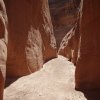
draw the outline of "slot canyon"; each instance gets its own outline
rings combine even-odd
[[[100,41],[100,12],[99,14],[100,8],[100,0],[19,0],[0,0],[0,100],[100,100]]]

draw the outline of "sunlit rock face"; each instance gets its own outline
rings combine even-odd
[[[78,10],[79,5],[80,1],[81,0],[49,0],[50,4],[50,8],[52,19],[52,23],[53,21],[55,35],[57,42],[57,47],[59,48],[60,43],[63,38],[67,33],[74,25],[77,19],[78,13],[79,8]]]
[[[99,14],[100,10],[100,0],[82,0],[81,7],[81,8],[83,7],[81,14],[80,12],[81,18],[81,27],[80,25],[81,29],[80,30],[81,36],[80,49],[78,61],[76,69],[76,76],[75,74],[76,80],[76,88],[80,90],[86,89],[87,90],[100,89],[100,12]]]
[[[7,18],[5,6],[3,0],[0,0],[0,100],[3,100],[3,95],[4,83],[6,75],[6,67],[7,53]]]
[[[56,57],[56,44],[55,39],[53,33],[53,29],[52,25],[49,11],[48,2],[47,0],[20,0],[22,1],[16,0],[5,0],[5,2],[7,10],[8,19],[9,23],[8,28],[9,33],[8,50],[7,69],[7,76],[10,77],[18,77],[29,74],[40,69],[43,65],[43,63],[55,57]]]
[[[40,71],[37,71],[37,72],[30,75],[25,76],[20,78],[15,82],[10,85],[10,86],[5,89],[4,94],[4,100],[87,100],[84,95],[84,94],[78,91],[75,91],[74,86],[75,86],[74,79],[75,66],[70,62],[67,61],[67,59],[61,56],[58,56],[58,58],[56,58],[46,63]]]

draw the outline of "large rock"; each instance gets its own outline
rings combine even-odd
[[[100,89],[100,12],[99,14],[100,10],[100,0],[82,0],[81,7],[81,9],[83,5],[83,7],[82,11],[80,15],[81,15],[81,30],[80,28],[81,36],[80,49],[78,61],[76,69],[76,76],[75,74],[76,80],[76,89],[82,90],[85,89],[87,90]]]
[[[55,36],[57,41],[57,46],[59,50],[59,48],[60,44],[62,40],[68,31],[74,26],[75,22],[77,19],[79,4],[80,0],[49,0],[50,4],[50,8],[52,19],[52,20],[54,27]]]
[[[79,25],[77,22],[72,29],[66,34],[62,41],[60,45],[60,47],[58,51],[58,54],[61,55],[62,55],[67,58],[75,64],[76,64],[77,60],[78,53],[79,39],[80,36],[79,31]]]
[[[39,72],[38,70],[37,72],[27,76],[25,76],[19,79],[15,82],[5,89],[4,96],[4,100],[87,100],[84,96],[84,94],[78,91],[75,91],[74,86],[75,85],[74,78],[75,67],[72,63],[68,62],[66,58],[59,56],[59,57],[54,59],[50,61],[45,64],[44,65],[43,70],[42,68]]]
[[[48,4],[47,0],[25,0],[20,0],[22,1],[16,0],[5,0],[5,2],[7,10],[9,25],[9,34],[8,51],[7,70],[7,76],[16,77],[17,77],[29,74],[35,71],[40,69],[45,61],[50,59],[54,57],[56,57],[56,53],[55,38],[54,38],[52,25],[50,17]],[[50,54],[49,52],[50,50]]]
[[[3,100],[3,92],[5,79],[6,73],[6,67],[7,53],[7,19],[5,6],[3,0],[0,0],[0,100]]]

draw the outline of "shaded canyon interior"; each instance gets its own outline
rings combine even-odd
[[[31,74],[39,70],[43,67],[43,64],[54,58],[57,58],[59,54],[65,57],[75,65],[75,89],[80,91],[87,90],[91,91],[96,90],[100,90],[100,33],[100,12],[99,14],[100,8],[100,0],[45,0],[0,0],[0,100],[3,100],[3,94],[5,86],[5,84],[9,83],[8,80],[17,79],[17,78]]]

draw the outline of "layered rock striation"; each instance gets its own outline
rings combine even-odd
[[[63,55],[65,57],[69,59],[69,61],[72,61],[76,66],[78,53],[79,45],[80,34],[79,31],[79,25],[77,22],[72,29],[66,34],[61,43],[60,46],[58,53],[59,55]]]
[[[57,46],[59,50],[60,43],[64,37],[68,32],[74,25],[76,23],[79,9],[79,6],[80,0],[49,0],[50,4],[50,8],[52,19],[52,20],[54,27],[55,36],[57,41]]]

